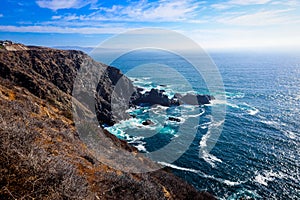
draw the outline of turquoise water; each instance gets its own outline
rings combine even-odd
[[[142,152],[152,152],[163,147],[177,138],[178,129],[195,118],[199,118],[199,125],[183,131],[195,130],[196,133],[192,143],[179,159],[173,163],[160,163],[171,168],[175,174],[183,178],[200,190],[206,190],[222,199],[237,199],[241,197],[251,197],[255,199],[300,199],[300,193],[299,161],[300,145],[300,56],[289,54],[228,53],[224,54],[219,53],[211,55],[222,76],[226,92],[227,102],[213,101],[211,105],[197,106],[183,106],[167,108],[162,106],[146,107],[139,107],[127,111],[137,117],[106,128],[120,138],[125,139],[131,144],[135,146]],[[135,85],[142,88],[146,91],[154,87],[162,90],[171,97],[177,92],[183,93],[188,92],[203,94],[209,93],[201,76],[183,59],[172,54],[159,51],[154,52],[136,51],[121,57],[112,64],[132,79]],[[202,142],[212,125],[216,126],[211,116],[211,108],[221,103],[226,104],[226,116],[222,132],[209,157],[199,157],[199,150],[204,143]],[[144,127],[141,123],[147,119],[153,121],[154,125]],[[170,116],[178,118],[181,122],[176,122],[168,120]]]

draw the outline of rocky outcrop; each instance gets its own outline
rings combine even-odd
[[[8,51],[15,51],[24,50],[28,50],[30,49],[26,46],[22,44],[11,42],[13,41],[4,40],[6,41],[0,41],[0,49]]]
[[[149,125],[153,125],[154,124],[151,120],[147,119],[149,120],[145,120],[144,122],[141,123],[146,126]]]
[[[74,79],[77,73],[86,62],[106,70],[97,88],[97,98],[94,104],[98,106],[98,118],[101,123],[113,123],[110,104],[114,85],[121,79],[127,83],[126,87],[131,87],[131,82],[117,69],[95,62],[87,55],[79,51],[66,51],[37,47],[27,47],[29,50],[0,51],[0,197],[4,199],[144,199],[214,199],[210,194],[198,191],[183,181],[168,172],[161,170],[155,172],[139,174],[127,173],[117,170],[99,161],[99,155],[87,148],[86,144],[82,142],[72,120],[71,102]],[[124,149],[134,156],[138,153],[135,148],[100,128],[101,137],[109,138],[107,145]],[[140,158],[141,162],[152,162],[144,158]],[[85,101],[82,106],[90,106]],[[105,157],[113,157],[116,155],[112,154]]]
[[[129,92],[129,88],[133,88],[133,86],[129,79],[122,74],[118,69],[96,62],[83,52],[72,50],[66,51],[47,48],[35,47],[30,47],[30,50],[22,51],[4,51],[0,52],[0,76],[6,79],[13,80],[15,84],[25,88],[35,95],[52,103],[60,107],[63,111],[67,112],[71,110],[71,98],[74,81],[78,70],[85,67],[86,64],[93,66],[98,69],[103,71],[103,75],[97,79],[99,82],[97,89],[97,97],[95,102],[86,102],[85,106],[89,107],[90,110],[94,110],[93,106],[97,106],[97,116],[100,124],[105,124],[112,125],[118,120],[128,117],[127,115],[113,117],[111,110],[111,100],[114,99],[118,101],[120,97],[118,96],[112,96],[114,85],[121,79],[124,86]],[[92,94],[87,93],[81,95],[84,97]],[[81,102],[85,103],[83,98]],[[125,113],[125,109],[124,111],[118,113]]]
[[[182,121],[178,118],[174,117],[169,117],[168,120],[176,122],[180,122]]]
[[[204,95],[194,94],[188,93],[183,95],[178,93],[174,95],[173,99],[178,100],[178,102],[180,105],[184,104],[193,105],[197,105],[210,104],[210,101],[214,99],[214,97],[210,95]]]
[[[135,105],[141,105],[143,104],[152,106],[158,104],[156,105],[169,106],[177,104],[174,102],[170,99],[169,99],[167,95],[165,95],[163,91],[155,89],[151,89],[151,91],[147,92],[146,92],[143,94],[142,94],[138,92],[132,97],[132,103]]]
[[[204,95],[194,94],[188,93],[183,95],[178,93],[174,95],[174,97],[170,99],[167,95],[164,94],[165,90],[151,89],[152,90],[148,91],[143,94],[139,90],[135,92],[132,98],[131,97],[132,104],[137,105],[145,105],[150,106],[154,105],[171,106],[178,106],[183,104],[192,105],[198,105],[209,104],[212,99],[213,101],[214,97],[209,95]]]

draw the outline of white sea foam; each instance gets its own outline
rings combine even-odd
[[[216,166],[215,162],[219,162],[222,163],[222,160],[211,154],[206,151],[202,151],[202,158],[214,168],[216,167]]]
[[[201,116],[205,113],[205,109],[201,109],[201,112],[197,114],[184,115],[185,118],[193,118]]]
[[[129,128],[135,128],[151,130],[156,130],[161,128],[162,127],[160,123],[156,122],[155,120],[151,120],[154,124],[146,126],[142,124],[143,122],[143,120],[141,119],[135,118],[131,118],[127,120],[123,120],[113,126],[115,127],[124,130],[128,129]]]
[[[224,120],[223,120],[219,122],[214,122],[209,125],[207,132],[202,138],[200,142],[200,153],[203,159],[213,167],[216,167],[215,162],[219,162],[222,163],[222,160],[213,155],[209,153],[207,147],[207,143],[210,138],[212,135],[211,130],[212,128],[221,126],[224,122]]]
[[[210,176],[206,177],[217,181],[219,181],[217,182],[223,183],[229,186],[234,186],[239,185],[246,182],[247,181],[232,181],[220,178],[217,178],[213,176]]]
[[[228,103],[226,105],[231,107],[234,108],[238,108],[236,109],[240,108],[238,105],[226,102]]]
[[[229,99],[238,99],[246,97],[245,96],[245,94],[241,92],[234,93],[228,92],[226,92],[226,98]]]
[[[177,109],[180,109],[188,111],[194,111],[197,107],[198,109],[198,106],[185,104],[184,105],[180,105]]]
[[[225,100],[213,99],[215,100],[211,100],[210,103],[211,104],[207,104],[204,106],[211,106],[222,105],[226,105],[229,103]]]
[[[165,166],[175,169],[183,171],[186,171],[194,173],[198,173],[201,171],[189,168],[180,167],[175,165],[164,162],[157,162],[160,164],[164,166]]]
[[[205,178],[207,178],[218,181],[219,182],[225,184],[229,186],[234,186],[242,184],[246,182],[247,181],[232,181],[220,178],[217,178],[211,175],[207,175],[203,173],[202,176]]]
[[[291,139],[295,139],[296,138],[296,134],[294,132],[290,131],[286,130],[288,131],[283,131],[283,132],[285,135],[286,136],[290,138]]]
[[[253,107],[253,109],[252,110],[248,110],[248,113],[251,115],[255,115],[260,111],[258,109]]]
[[[256,171],[256,176],[254,177],[254,181],[262,185],[267,186],[268,186],[268,182],[270,182],[274,180],[276,178],[283,178],[284,176],[284,174],[280,172],[276,173],[271,170],[272,171],[264,171],[260,173],[257,173]]]
[[[277,123],[277,122],[269,120],[270,121],[265,120],[261,120],[261,122],[267,125],[276,125]]]
[[[168,106],[156,105],[154,106],[152,106],[151,109],[165,110],[169,108]]]
[[[153,113],[161,115],[166,113],[166,110],[170,107],[158,105],[154,105],[156,106],[152,106],[150,110],[150,112],[154,112]]]
[[[145,149],[147,148],[143,145],[145,144],[137,144],[139,145],[134,145],[138,150],[144,152],[149,152]]]
[[[197,170],[190,168],[186,168],[164,162],[157,162],[160,164],[164,166],[166,166],[175,169],[183,171],[187,171],[190,172],[195,173],[204,178],[206,178],[218,181],[218,182],[223,183],[229,186],[235,186],[243,183],[246,181],[232,181],[220,178],[217,178],[211,175],[208,175],[199,170]]]
[[[248,105],[247,103],[239,104],[238,105],[236,104],[231,103],[225,100],[213,100],[210,102],[212,103],[205,106],[225,105],[228,106],[232,108],[239,109],[245,111],[250,115],[255,115],[261,111],[257,108],[253,106]]]
[[[212,122],[207,122],[202,124],[201,124],[194,127],[195,128],[201,127],[199,128],[204,129],[208,128],[211,123]]]
[[[200,147],[203,148],[207,146],[207,140],[210,138],[211,134],[211,129],[212,127],[216,127],[221,126],[224,122],[224,120],[223,120],[219,122],[214,122],[214,123],[212,122],[210,123],[208,128],[210,129],[207,131],[207,132],[202,138],[200,142]]]
[[[239,105],[239,108],[244,111],[245,111],[250,115],[256,115],[259,111],[259,109],[246,103],[243,103]]]

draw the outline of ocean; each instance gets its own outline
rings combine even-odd
[[[229,52],[227,53],[212,53],[210,56],[218,68],[223,80],[225,91],[226,101],[213,100],[209,105],[196,106],[184,105],[178,107],[148,106],[133,108],[127,111],[136,117],[105,128],[118,137],[124,139],[144,153],[156,151],[168,144],[174,142],[186,142],[175,139],[181,134],[187,134],[193,130],[195,133],[188,147],[177,160],[171,163],[160,162],[160,164],[170,167],[175,174],[188,182],[201,191],[206,190],[221,199],[300,199],[300,91],[300,56],[296,54],[283,53]],[[192,66],[183,59],[170,53],[159,50],[155,51],[148,51],[140,50],[127,53],[110,64],[118,68],[133,81],[135,85],[148,91],[152,88],[163,90],[165,94],[171,97],[176,93],[185,93],[210,94],[203,77],[197,74]],[[210,126],[222,126],[214,122],[211,116],[213,107],[221,104],[226,104],[226,114],[223,123],[222,131],[208,157],[200,156],[199,152],[205,143],[205,138],[210,132]],[[142,122],[149,119],[155,124],[145,127]],[[192,119],[197,119],[197,126],[189,124],[196,121]],[[174,116],[178,121],[167,120]]]

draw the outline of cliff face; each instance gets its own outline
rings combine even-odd
[[[97,106],[100,110],[99,111],[98,119],[101,124],[112,124],[115,122],[112,116],[110,104],[113,86],[122,76],[121,72],[118,69],[98,63],[82,52],[73,50],[68,51],[56,50],[48,48],[31,47],[30,50],[22,51],[0,51],[0,76],[6,79],[13,80],[14,83],[29,90],[33,94],[42,99],[44,99],[59,107],[66,115],[70,116],[71,102],[72,89],[77,70],[81,69],[86,63],[100,69],[105,69],[104,71],[103,77],[99,77],[100,82],[98,88],[99,94],[97,100]],[[131,83],[128,79],[127,83]],[[125,76],[123,79],[127,79]]]
[[[113,124],[114,120],[111,115],[109,103],[113,86],[122,75],[119,70],[96,62],[80,51],[67,51],[36,47],[26,47],[28,50],[0,51],[0,199],[29,199],[33,198],[42,199],[212,199],[213,197],[207,193],[199,192],[189,185],[166,171],[161,170],[150,173],[139,174],[125,173],[114,169],[98,161],[95,156],[80,139],[72,121],[71,102],[72,88],[77,71],[81,68],[83,63],[87,61],[101,68],[107,68],[106,72],[98,86],[98,97],[96,103],[99,109],[98,118],[101,123]],[[137,150],[104,130],[104,135],[110,138],[111,144],[126,149],[134,154]],[[128,87],[131,87],[131,82],[127,81]]]

